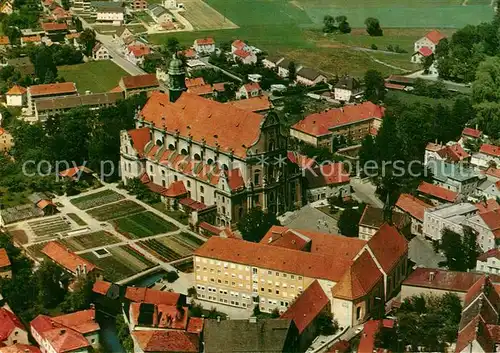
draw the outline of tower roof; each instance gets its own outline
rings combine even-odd
[[[182,60],[179,59],[176,54],[174,54],[169,64],[168,74],[171,75],[177,75],[184,74],[184,69]]]

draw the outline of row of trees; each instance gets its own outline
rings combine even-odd
[[[325,15],[323,19],[323,33],[333,33],[337,32],[344,33],[351,33],[351,28],[346,16],[342,15],[340,16],[334,17],[330,15]],[[372,17],[368,17],[365,21],[366,31],[371,36],[383,36],[383,31],[381,27],[378,19]]]

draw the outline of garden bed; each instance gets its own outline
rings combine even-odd
[[[193,253],[201,244],[196,244],[197,239],[202,243],[204,242],[196,238],[196,240],[189,237],[195,237],[187,233],[181,233],[149,240],[141,241],[139,245],[153,254],[164,262],[169,262],[178,260],[192,255]]]
[[[74,213],[70,213],[66,214],[69,218],[73,220],[77,225],[82,226],[86,226],[87,224],[86,222],[82,220],[79,216]]]
[[[119,202],[94,208],[88,212],[88,214],[100,221],[105,221],[117,218],[123,217],[144,211],[144,207],[132,201],[128,200],[124,200]]]
[[[146,211],[129,216],[113,220],[113,225],[117,231],[132,239],[140,238],[174,231],[178,229],[175,225],[149,211]]]
[[[73,251],[80,251],[84,250],[103,246],[110,245],[120,242],[118,238],[112,234],[105,231],[100,231],[86,234],[67,238],[60,241],[60,242]]]
[[[65,232],[71,229],[71,226],[67,223],[70,223],[59,216],[55,216],[57,217],[45,218],[40,220],[27,222],[31,229],[37,237],[43,237],[53,235],[58,233]]]
[[[76,198],[71,200],[72,204],[81,209],[84,210],[104,205],[113,202],[119,201],[125,198],[121,195],[111,190],[105,190],[100,192]]]

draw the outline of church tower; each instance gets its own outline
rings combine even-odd
[[[176,54],[174,54],[172,59],[170,62],[168,70],[169,79],[168,84],[169,94],[169,98],[170,102],[175,102],[186,89],[185,82],[185,73],[182,61],[178,58]]]

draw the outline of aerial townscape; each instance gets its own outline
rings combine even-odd
[[[265,0],[0,0],[0,353],[376,353],[431,352],[463,353],[500,352],[500,9],[496,0]]]

